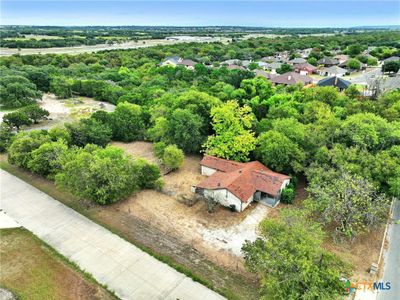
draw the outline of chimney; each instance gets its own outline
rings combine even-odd
[[[291,80],[292,76],[290,74],[288,77],[288,80]]]
[[[218,183],[217,186],[220,187],[221,185],[222,184]]]

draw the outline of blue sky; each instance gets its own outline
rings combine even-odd
[[[105,1],[70,1],[37,1],[1,0],[0,21],[2,25],[135,25],[168,25],[175,26],[214,25],[269,26],[278,27],[341,27],[365,25],[400,25],[400,1],[381,0],[331,1],[322,0],[306,1],[297,0],[285,1],[115,1],[111,0]]]

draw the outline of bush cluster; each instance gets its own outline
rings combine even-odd
[[[79,198],[88,199],[100,204],[109,204],[127,197],[132,193],[143,188],[161,188],[163,184],[158,166],[141,159],[135,160],[124,154],[122,149],[110,146],[105,148],[92,144],[87,144],[82,148],[76,146],[68,147],[68,141],[73,140],[66,129],[55,128],[49,131],[41,130],[20,133],[15,136],[12,143],[8,149],[8,156],[9,162],[38,174],[55,180],[57,185],[66,189]]]

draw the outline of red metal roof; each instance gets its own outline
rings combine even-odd
[[[200,163],[201,165],[218,170],[196,186],[200,188],[215,190],[216,189],[226,189],[228,190],[242,201],[247,202],[250,197],[257,191],[267,193],[273,196],[277,196],[279,193],[284,180],[290,178],[289,176],[274,172],[269,169],[258,161],[243,163],[232,161],[211,156],[205,156]]]

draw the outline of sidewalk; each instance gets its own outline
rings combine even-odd
[[[0,169],[1,207],[7,215],[26,228],[76,264],[83,270],[89,273],[99,282],[106,285],[122,299],[178,299],[182,300],[189,299],[198,300],[207,299],[224,299],[223,297],[156,259],[114,234],[16,177]]]

